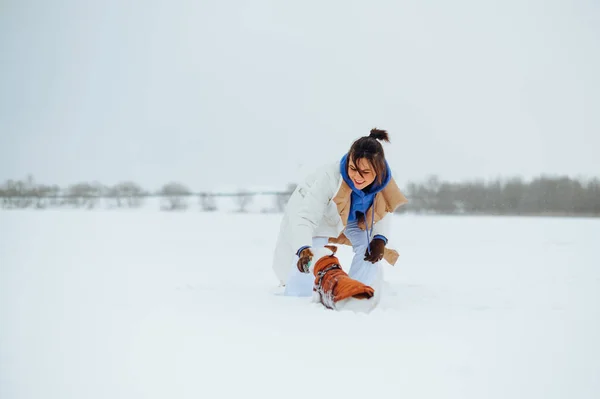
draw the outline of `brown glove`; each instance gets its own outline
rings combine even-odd
[[[372,263],[375,263],[379,261],[383,258],[385,246],[386,244],[385,240],[380,238],[374,238],[369,245],[369,249],[365,252],[365,256],[364,260],[368,261]]]
[[[310,248],[305,248],[300,250],[298,254],[299,258],[297,262],[297,267],[300,272],[305,273],[309,273],[309,267],[313,257],[313,253]]]

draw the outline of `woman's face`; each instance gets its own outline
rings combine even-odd
[[[350,159],[348,169],[348,174],[350,178],[353,182],[355,187],[360,190],[368,186],[375,180],[376,176],[375,171],[367,160],[363,158],[357,160],[358,165],[355,165]],[[362,177],[358,172],[359,169],[362,174]]]

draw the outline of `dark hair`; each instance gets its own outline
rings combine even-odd
[[[358,167],[357,161],[362,158],[366,159],[371,164],[375,171],[376,175],[376,181],[380,184],[385,180],[387,172],[384,149],[379,141],[390,142],[387,131],[374,128],[370,130],[370,135],[362,137],[354,141],[348,153],[346,164],[346,168],[348,168],[349,162],[351,160],[357,168],[359,174],[362,175]]]

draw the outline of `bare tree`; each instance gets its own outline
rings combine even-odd
[[[109,188],[108,191],[109,203],[111,207],[119,207],[138,208],[143,204],[145,193],[141,186],[131,181],[123,181]]]
[[[3,191],[4,196],[3,201],[3,208],[27,208],[33,204],[33,193],[32,193],[34,185],[32,176],[28,176],[27,181],[13,180],[8,180],[5,184]]]
[[[171,182],[164,185],[161,189],[159,193],[164,197],[161,205],[161,209],[164,210],[174,211],[177,210],[184,210],[188,208],[188,205],[186,197],[191,195],[191,191],[184,185],[180,183],[176,182]]]
[[[511,178],[504,184],[502,196],[503,196],[505,205],[505,213],[511,213],[512,210],[514,213],[518,213],[522,212],[522,204],[525,192],[527,187],[524,183],[521,178]]]
[[[237,193],[236,200],[236,202],[238,206],[238,210],[237,211],[241,213],[245,213],[247,211],[247,207],[252,203],[253,197],[247,190],[243,189]]]
[[[199,199],[200,205],[202,210],[208,212],[212,212],[217,210],[217,205],[216,201],[215,196],[207,193],[202,193],[199,195]]]
[[[56,206],[59,204],[57,198],[60,194],[60,187],[56,185],[49,186],[47,185],[37,185],[32,192],[35,199],[35,203],[34,206],[38,209],[45,209],[49,206]]]
[[[6,183],[1,186],[0,187],[0,196],[2,199],[1,203],[3,208],[8,208],[9,198],[9,193],[7,184]]]
[[[584,212],[596,215],[600,215],[600,179],[594,178],[586,184],[585,190],[583,196],[580,200],[581,201]]]
[[[66,192],[66,197],[64,201],[65,204],[78,208],[84,207],[88,209],[92,209],[97,206],[101,198],[105,193],[105,188],[101,184],[96,182],[92,183],[85,182],[81,182],[69,186]]]

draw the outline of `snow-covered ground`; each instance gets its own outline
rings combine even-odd
[[[305,299],[282,297],[270,268],[271,254],[281,215],[189,212],[175,213],[146,210],[91,210],[0,211],[0,399],[128,398],[430,398],[591,399],[600,397],[600,219],[395,216],[395,232],[391,240],[402,255],[396,267],[386,266],[387,289],[380,307],[368,315],[330,311]],[[350,250],[343,248],[340,258],[348,264]]]

